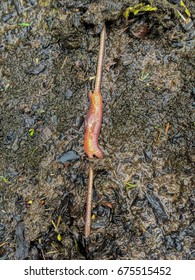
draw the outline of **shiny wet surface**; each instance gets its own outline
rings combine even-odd
[[[128,25],[120,13],[129,5],[129,1],[100,1],[99,5],[90,1],[59,1],[24,1],[22,7],[20,1],[7,1],[0,4],[1,24],[0,62],[1,68],[0,91],[0,158],[0,254],[3,259],[195,259],[195,227],[194,214],[195,198],[194,175],[194,98],[195,94],[194,81],[194,27],[187,31],[182,28],[172,10],[154,1],[158,8],[158,13],[145,14],[131,19]],[[103,122],[99,143],[104,153],[104,159],[92,161],[95,173],[94,184],[92,224],[92,231],[88,242],[84,241],[85,201],[89,162],[83,150],[84,120],[86,116],[89,104],[87,96],[89,89],[93,89],[97,58],[102,15],[106,4],[107,10],[103,14],[107,22],[107,31],[106,54],[102,86],[102,92],[104,105]],[[135,36],[143,21],[148,27],[147,33],[144,39]],[[184,1],[194,17],[195,7],[192,1]]]

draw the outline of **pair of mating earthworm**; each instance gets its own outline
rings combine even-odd
[[[102,123],[103,109],[102,97],[101,92],[101,86],[102,76],[103,64],[105,48],[106,31],[106,27],[105,24],[104,24],[100,37],[100,44],[97,69],[96,75],[95,86],[94,92],[90,91],[89,94],[90,107],[87,115],[85,124],[84,145],[84,149],[86,153],[89,158],[93,158],[94,156],[98,158],[102,158],[103,157],[103,153],[98,144],[98,140]]]

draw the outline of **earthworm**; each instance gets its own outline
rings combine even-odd
[[[98,138],[99,136],[102,123],[103,109],[101,90],[102,73],[103,67],[104,54],[105,46],[106,32],[106,28],[105,24],[104,24],[100,37],[100,44],[97,69],[96,75],[95,86],[94,92],[90,91],[89,94],[90,107],[87,115],[85,124],[84,145],[84,149],[88,157],[91,158],[94,156],[98,158],[102,158],[103,157],[103,153],[98,144]]]

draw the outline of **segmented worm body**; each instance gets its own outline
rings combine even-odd
[[[89,94],[90,106],[87,116],[85,125],[84,146],[85,151],[89,158],[93,158],[93,156],[97,156],[95,157],[100,158],[104,155],[103,154],[98,144],[98,139],[100,132],[102,121],[102,111],[103,113],[102,97],[100,92],[96,92],[92,93],[90,90]]]
[[[103,107],[101,91],[102,72],[103,66],[104,53],[105,47],[106,29],[105,24],[104,26],[101,33],[100,40],[100,45],[98,61],[98,62],[95,85],[95,89],[93,93],[90,90],[89,95],[90,107],[87,115],[85,124],[84,145],[84,149],[89,158],[93,158],[94,156],[98,158],[102,158],[103,154],[98,144],[98,140],[102,123]]]

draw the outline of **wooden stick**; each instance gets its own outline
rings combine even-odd
[[[92,201],[93,185],[93,168],[90,164],[89,170],[88,185],[87,197],[86,202],[86,211],[85,228],[85,238],[88,238],[90,234],[91,222],[91,215]]]
[[[103,65],[105,49],[106,32],[106,26],[105,23],[101,32],[100,39],[100,45],[99,49],[98,62],[96,74],[95,87],[94,93],[95,92],[100,92],[101,86],[102,77]]]

